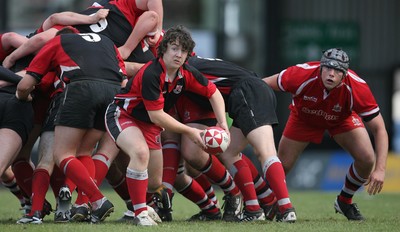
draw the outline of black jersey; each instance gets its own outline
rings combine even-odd
[[[255,72],[248,70],[233,63],[219,59],[211,58],[204,58],[197,56],[193,56],[188,59],[188,63],[197,69],[211,81],[216,84],[217,88],[220,90],[223,95],[229,95],[231,90],[234,85],[243,79],[248,78],[259,78]]]
[[[104,35],[110,38],[114,42],[117,47],[124,45],[133,30],[133,26],[132,24],[116,5],[110,3],[106,3],[103,7],[92,7],[88,8],[82,12],[79,13],[89,15],[96,13],[100,8],[110,9],[109,13],[105,19],[101,20],[97,23],[93,24],[85,24],[73,26],[76,28],[82,33],[95,33]],[[140,42],[138,45],[127,59],[127,61],[142,63],[146,63],[155,57],[150,50],[146,49],[142,49]],[[134,22],[137,18],[138,14],[134,20],[133,18]]]
[[[123,61],[118,52],[113,42],[105,36],[92,33],[86,34],[64,34],[57,36],[48,42],[46,44],[35,57],[26,71],[40,81],[44,74],[54,69],[62,81],[69,83],[70,81],[87,80],[105,81],[117,83],[121,82],[124,74],[126,73]]]

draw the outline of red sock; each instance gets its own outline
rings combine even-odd
[[[287,208],[291,208],[293,207],[290,200],[288,191],[285,179],[285,175],[283,167],[278,157],[274,156],[265,161],[264,166],[263,164],[263,169],[265,177],[268,182],[278,201],[279,206],[279,210],[283,213]]]
[[[254,187],[253,178],[252,180],[251,172],[246,162],[241,159],[240,159],[233,164],[234,168],[236,169],[234,174],[234,180],[237,185],[239,188],[243,196],[243,199],[245,203],[245,208],[249,211],[256,211],[260,209]]]
[[[177,175],[177,172],[181,156],[179,148],[177,144],[173,142],[168,142],[163,144],[163,174],[162,181],[167,190],[170,197],[172,196],[173,188],[174,183]]]
[[[244,160],[249,167],[252,175],[254,185],[256,192],[260,205],[270,205],[276,201],[275,195],[269,187],[265,181],[259,174],[258,169],[254,166],[253,162],[245,155],[243,153],[241,157],[243,161]]]
[[[65,176],[58,167],[59,166],[54,165],[53,172],[51,175],[50,180],[50,185],[52,189],[53,193],[56,198],[58,198],[59,191],[61,187],[65,185]]]
[[[60,165],[60,169],[63,170],[67,178],[71,179],[78,187],[80,189],[87,195],[90,200],[90,202],[94,202],[104,197],[94,182],[85,166],[75,157],[68,157],[61,161]]]
[[[95,178],[94,178],[97,185],[99,187],[106,176],[108,171],[111,164],[109,158],[105,155],[104,154],[96,153],[92,158],[95,168]]]
[[[23,160],[18,160],[12,163],[12,170],[14,174],[17,181],[18,186],[29,196],[33,195],[32,194],[32,184],[33,168],[30,163],[29,161]]]
[[[210,155],[210,157],[205,166],[201,171],[208,179],[212,181],[216,184],[219,185],[224,192],[226,194],[230,193],[232,195],[237,195],[240,191],[233,180],[231,175],[228,172],[225,167],[214,155]]]
[[[84,165],[84,166],[87,170],[91,178],[94,179],[95,175],[95,166],[93,161],[91,157],[89,156],[80,156],[76,158]],[[78,195],[76,199],[75,204],[80,205],[84,204],[89,202],[89,199],[87,195],[81,190],[83,189],[78,188]]]
[[[359,175],[354,167],[354,163],[352,163],[347,172],[344,185],[339,196],[339,200],[347,204],[352,204],[352,199],[354,195],[354,193],[366,183],[367,179],[368,178],[363,178]]]
[[[218,200],[215,194],[215,191],[212,185],[208,179],[204,174],[201,174],[196,177],[193,178],[202,188],[204,190],[208,197],[210,199],[216,204],[218,204]]]
[[[147,210],[146,201],[146,195],[148,183],[148,175],[147,170],[143,171],[144,172],[137,171],[127,168],[126,177],[126,181],[128,188],[130,197],[132,201],[132,203],[134,210],[135,215],[139,215],[142,211]]]
[[[45,169],[36,169],[33,174],[32,183],[32,197],[31,202],[32,204],[31,213],[32,216],[35,211],[42,211],[46,195],[50,182],[50,177],[48,171]]]
[[[192,179],[191,183],[183,189],[179,191],[178,192],[191,201],[197,205],[202,211],[206,211],[210,213],[217,213],[219,210],[211,199],[208,198],[207,195],[199,184],[193,179]]]

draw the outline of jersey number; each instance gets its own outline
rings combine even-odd
[[[91,23],[90,28],[93,32],[98,33],[104,30],[105,30],[108,25],[108,23],[106,19],[101,19],[101,20],[94,24],[92,24]]]

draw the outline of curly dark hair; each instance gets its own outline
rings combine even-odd
[[[190,33],[184,26],[180,25],[172,27],[168,29],[159,45],[157,49],[158,57],[163,57],[163,56],[167,49],[168,45],[169,44],[178,40],[180,45],[182,46],[183,51],[187,51],[188,53],[188,57],[186,58],[189,58],[193,52],[194,46],[195,48],[195,43],[192,38]]]

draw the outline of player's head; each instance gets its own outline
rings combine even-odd
[[[57,30],[56,37],[57,35],[66,34],[77,34],[80,32],[77,29],[71,26],[66,26],[64,27],[58,31]]]
[[[159,57],[163,57],[164,53],[167,51],[168,45],[176,41],[178,41],[181,46],[183,51],[187,51],[188,53],[188,58],[191,55],[195,46],[195,43],[192,38],[190,33],[184,26],[180,25],[178,25],[167,30],[167,31],[164,35],[164,36],[157,49],[157,54]]]
[[[338,48],[332,48],[325,51],[323,51],[323,54],[321,58],[321,67],[325,66],[331,68],[342,71],[346,76],[347,72],[347,71],[349,67],[349,58],[347,54],[342,49]]]

